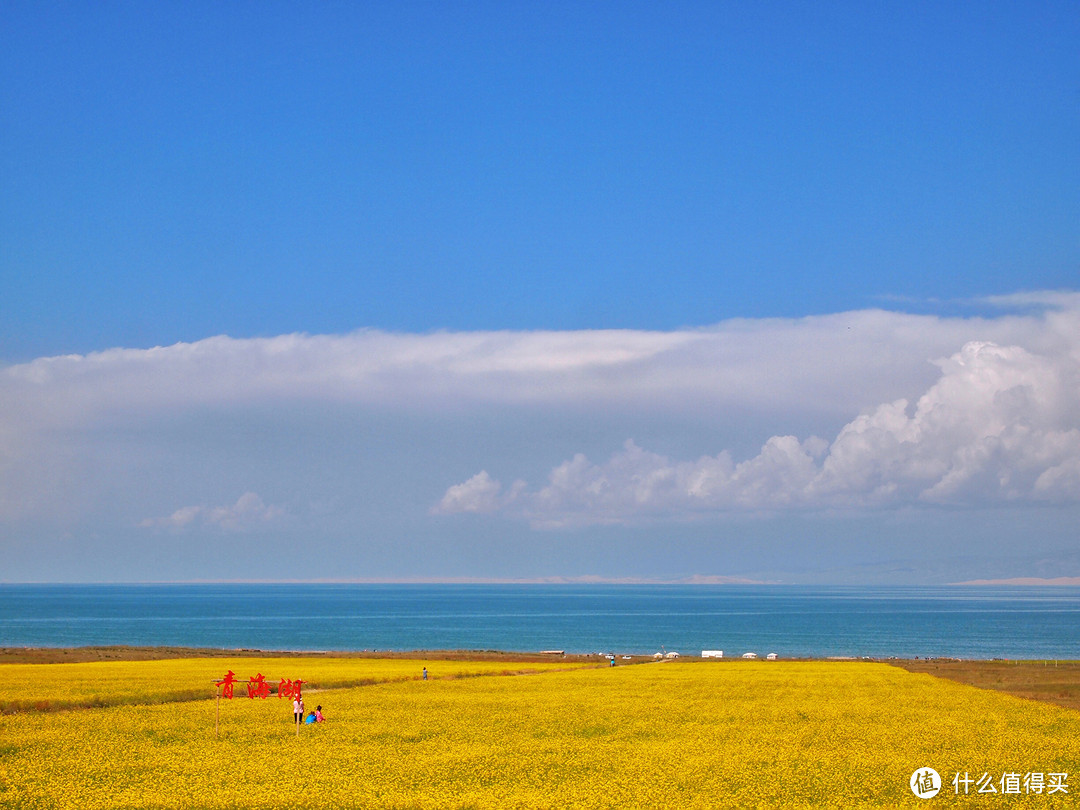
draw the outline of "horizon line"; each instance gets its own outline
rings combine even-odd
[[[699,575],[678,578],[606,577],[586,575],[577,577],[559,576],[533,577],[329,577],[315,578],[223,578],[217,579],[201,578],[166,580],[90,580],[86,581],[42,580],[4,581],[0,584],[7,585],[172,585],[197,584],[456,584],[554,584],[675,585],[699,584],[708,585],[773,585],[790,584],[775,580],[757,580],[744,577]]]
[[[711,575],[695,575],[678,578],[584,576],[510,577],[398,577],[248,578],[153,580],[92,580],[86,581],[50,580],[0,581],[0,586],[23,585],[93,585],[110,586],[133,585],[153,586],[162,585],[629,585],[657,585],[768,586],[803,585],[813,587],[922,587],[927,586],[964,587],[1076,587],[1080,586],[1080,577],[1023,577],[992,579],[978,579],[940,583],[798,583],[733,576]]]

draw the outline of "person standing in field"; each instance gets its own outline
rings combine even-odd
[[[422,671],[422,679],[426,681],[428,678],[428,672],[426,666],[425,666]]]
[[[298,695],[294,699],[293,703],[294,715],[294,723],[299,724],[303,721],[304,705],[302,696]]]

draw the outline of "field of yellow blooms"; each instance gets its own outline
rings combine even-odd
[[[26,711],[0,717],[0,808],[566,807],[672,807],[856,805],[1072,806],[1080,789],[1080,714],[871,662],[709,662],[700,661],[554,671],[505,678],[495,666],[486,677],[436,678],[449,662],[429,663],[432,680],[396,680],[307,694],[308,707],[321,703],[328,722],[296,731],[287,700],[222,700],[220,736],[215,736],[215,701],[209,700],[48,712]],[[1068,785],[1067,791],[1002,795],[1006,775],[1038,773]],[[935,799],[919,800],[909,789],[909,776],[923,766],[937,769],[946,784]],[[244,658],[233,671],[278,675],[281,664]],[[161,672],[199,678],[209,677],[189,661],[163,661]],[[411,678],[422,662],[347,661],[349,667],[412,666]],[[956,797],[951,781],[955,773],[970,774],[969,795]],[[44,665],[39,686],[46,694],[50,671],[64,681],[64,665]],[[975,780],[989,774],[998,793],[978,795]],[[210,661],[213,677],[222,663]]]
[[[214,682],[222,679],[229,670],[233,670],[238,682],[234,690],[235,695],[247,694],[244,686],[249,679],[262,673],[276,692],[280,679],[303,679],[306,690],[358,686],[420,678],[424,666],[443,677],[464,677],[525,671],[538,671],[575,665],[567,663],[515,663],[492,661],[430,661],[407,659],[361,659],[292,656],[273,658],[216,658],[45,664],[0,664],[0,713],[29,709],[44,710],[174,702],[203,699],[215,694]]]

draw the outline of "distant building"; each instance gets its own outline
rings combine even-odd
[[[771,661],[779,659],[777,653],[770,653],[766,656],[767,660]]]
[[[704,650],[700,653],[702,658],[723,658],[723,650]]]
[[[742,659],[757,659],[758,655],[753,652],[747,652],[742,655]]]
[[[680,657],[679,653],[673,651],[668,653],[663,657],[670,660],[676,659]]]

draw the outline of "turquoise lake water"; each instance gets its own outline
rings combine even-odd
[[[831,656],[1080,659],[1080,588],[1022,587],[890,587],[547,585],[370,585],[366,584],[186,585],[0,585],[0,646],[168,645],[275,650],[400,650],[433,649],[647,653],[664,650],[699,656],[702,650],[724,650],[726,656],[775,652],[781,657],[824,657]]]

